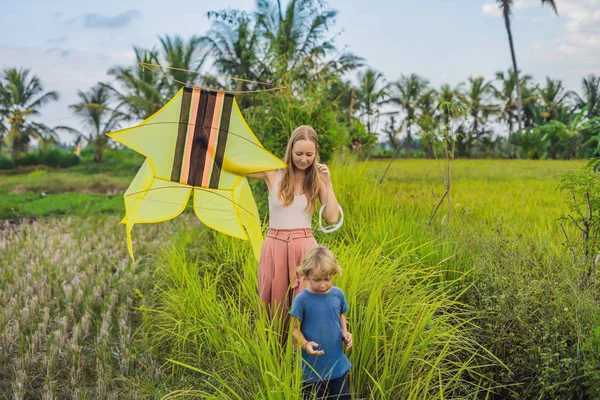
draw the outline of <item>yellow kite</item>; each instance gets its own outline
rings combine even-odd
[[[255,256],[259,257],[262,241],[261,227],[257,209],[246,175],[254,172],[285,168],[284,162],[263,148],[243,118],[233,94],[184,87],[160,110],[137,126],[107,134],[113,139],[147,157],[124,195],[126,215],[122,222],[126,225],[128,250],[133,260],[131,233],[134,223],[153,223],[169,220],[179,215],[185,208],[193,191],[193,208],[198,219],[210,228],[241,239],[250,240]]]

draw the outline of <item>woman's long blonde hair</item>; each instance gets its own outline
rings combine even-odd
[[[296,128],[292,133],[288,142],[284,160],[288,167],[283,171],[283,175],[278,192],[278,197],[285,207],[292,204],[294,200],[294,167],[292,159],[292,149],[295,143],[301,140],[308,140],[314,143],[316,148],[316,153],[313,163],[307,168],[303,186],[303,191],[307,198],[307,206],[306,210],[313,210],[315,209],[319,191],[319,181],[318,170],[315,165],[319,162],[319,149],[317,133],[311,126],[303,125]]]

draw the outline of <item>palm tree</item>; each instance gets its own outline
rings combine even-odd
[[[172,37],[167,36],[160,39],[162,53],[154,49],[149,51],[138,48],[134,48],[137,63],[132,67],[125,68],[121,67],[110,69],[109,72],[122,86],[121,90],[112,85],[108,87],[117,93],[119,100],[128,107],[135,118],[146,119],[157,111],[184,85],[193,84],[198,78],[198,73],[204,62],[206,55],[200,56],[201,38],[193,37],[186,42],[178,36]],[[164,68],[154,66],[147,68],[138,64],[140,62],[147,64],[157,64],[164,65]]]
[[[507,32],[513,65],[513,69],[515,76],[515,82],[520,82],[519,75],[514,47],[514,43],[511,29],[510,18],[512,11],[513,0],[496,0],[499,6],[502,11]],[[516,85],[517,93],[517,117],[519,130],[523,129],[522,116],[523,103],[521,93],[521,89],[520,85]],[[556,8],[555,0],[541,0],[542,6],[547,2],[558,16],[557,6]]]
[[[293,83],[298,77],[303,78],[313,75],[320,62],[335,50],[332,40],[324,37],[338,11],[324,9],[322,2],[318,0],[291,0],[284,9],[281,1],[258,0],[256,14],[257,27],[265,41],[263,65],[268,76],[275,77],[284,85]]]
[[[110,89],[103,85],[98,84],[90,89],[88,92],[77,91],[81,102],[69,106],[81,119],[87,127],[86,132],[80,132],[70,128],[70,131],[84,137],[88,143],[92,144],[95,148],[94,162],[101,162],[102,158],[102,152],[107,142],[107,138],[106,133],[113,131],[117,128],[119,123],[124,119],[124,115],[117,110],[109,108],[112,100]]]
[[[251,19],[247,14],[237,11],[225,10],[217,12],[209,12],[208,17],[213,20],[212,26],[207,35],[201,38],[202,43],[208,46],[208,53],[215,58],[214,64],[219,73],[233,77],[256,81],[260,79],[260,61],[258,52],[259,46],[259,35]],[[248,81],[234,81],[235,90],[247,90],[250,86]]]
[[[587,78],[583,78],[582,87],[583,97],[580,97],[578,94],[574,93],[575,100],[578,108],[583,109],[587,104],[588,108],[588,117],[600,117],[600,77],[590,74]]]
[[[421,101],[423,96],[427,94],[430,90],[428,86],[430,82],[414,73],[408,76],[402,75],[399,80],[392,85],[392,89],[393,93],[390,98],[390,102],[394,103],[400,106],[406,114],[406,116],[402,124],[406,132],[407,152],[410,156],[412,141],[412,127],[419,117],[418,112],[418,106]]]
[[[0,152],[2,152],[3,145],[5,141],[5,138],[8,131],[8,128],[3,120],[4,116],[0,116]],[[2,91],[2,86],[0,81],[0,91]]]
[[[380,73],[370,68],[363,72],[358,72],[359,87],[357,91],[357,106],[359,110],[359,118],[366,116],[366,125],[368,133],[373,133],[373,123],[379,119],[379,108],[382,104],[382,102],[388,94],[383,82],[385,77]]]
[[[516,86],[516,78],[513,70],[509,69],[506,74],[502,71],[496,72],[496,80],[499,81],[500,87],[493,87],[495,97],[499,103],[499,119],[507,124],[508,130],[507,150],[510,158],[514,155],[511,151],[512,136],[515,132],[514,128],[517,117],[517,100],[515,96]],[[532,124],[531,106],[535,103],[537,96],[536,91],[528,84],[533,80],[532,75],[520,75],[520,87],[522,91],[522,95],[524,110],[524,126],[526,127]]]
[[[435,144],[430,134],[438,123],[438,116],[436,113],[436,105],[438,93],[432,89],[425,93],[421,98],[417,107],[421,110],[417,123],[421,132],[421,144],[426,157],[430,158],[433,157],[433,147]]]
[[[0,118],[6,121],[9,128],[5,126],[0,131],[7,132],[5,139],[10,144],[12,156],[15,161],[20,158],[21,153],[26,152],[31,139],[36,139],[43,143],[55,140],[57,135],[55,131],[43,124],[31,121],[31,117],[40,116],[40,109],[49,102],[58,100],[58,93],[53,91],[44,93],[43,87],[39,78],[31,73],[29,69],[21,69],[11,68],[3,70],[3,75],[0,81]]]
[[[192,85],[197,79],[201,68],[206,58],[206,54],[201,55],[200,50],[203,40],[199,37],[193,36],[186,42],[179,36],[170,37],[168,35],[159,39],[162,47],[162,55],[168,67],[164,70],[164,74],[171,78],[166,86],[167,89],[166,94],[169,99],[178,92],[182,85]]]
[[[571,93],[565,90],[560,80],[555,80],[548,77],[546,79],[546,87],[538,89],[539,97],[542,105],[541,115],[546,123],[553,119],[556,119],[560,109],[564,107],[564,102]]]
[[[471,149],[474,140],[479,140],[487,132],[481,128],[487,120],[489,116],[498,110],[497,106],[490,104],[490,96],[493,91],[492,81],[487,81],[482,77],[469,77],[469,88],[461,95],[463,101],[468,108],[468,114],[472,120],[472,124],[466,144],[466,156],[471,157]]]
[[[112,68],[108,71],[123,88],[122,90],[118,90],[114,85],[106,86],[114,92],[121,103],[129,109],[129,114],[136,119],[146,119],[155,113],[169,100],[165,93],[166,79],[147,68],[142,67],[137,63],[141,62],[147,64],[159,64],[158,53],[156,50],[148,51],[134,47],[137,62],[134,66],[125,68],[121,67]]]
[[[408,76],[402,75],[398,81],[390,85],[391,96],[389,102],[399,105],[406,114],[405,118],[401,123],[400,128],[404,127],[406,132],[407,154],[410,157],[412,144],[412,135],[411,131],[413,124],[417,122],[419,117],[418,112],[419,104],[423,101],[423,97],[427,95],[431,91],[428,87],[429,83],[426,79],[420,77],[414,73]],[[394,138],[397,132],[394,125],[396,119],[392,118],[390,123],[386,128],[389,138]],[[393,161],[397,154],[400,147],[400,142],[399,142],[379,182],[382,182]]]

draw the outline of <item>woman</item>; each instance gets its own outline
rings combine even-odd
[[[258,286],[259,294],[271,316],[280,315],[286,316],[294,296],[304,288],[295,271],[302,261],[304,254],[311,248],[317,244],[312,234],[311,225],[312,217],[316,208],[317,198],[326,206],[323,215],[328,223],[336,223],[339,217],[339,208],[330,178],[330,172],[327,166],[319,163],[319,148],[317,134],[311,126],[303,125],[293,131],[288,142],[284,161],[288,164],[285,169],[260,172],[248,175],[250,177],[264,179],[269,189],[268,199],[270,220],[270,226],[262,247],[258,270]]]

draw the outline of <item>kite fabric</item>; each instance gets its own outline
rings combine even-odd
[[[287,164],[263,148],[245,121],[232,94],[184,87],[160,110],[137,126],[109,133],[108,136],[146,157],[145,162],[139,170],[124,195],[126,215],[122,222],[126,225],[128,250],[133,260],[131,234],[134,224],[162,222],[176,217],[185,209],[193,192],[193,209],[198,219],[208,227],[237,238],[250,240],[255,255],[258,260],[263,240],[258,212],[246,175],[255,172],[285,168]]]

